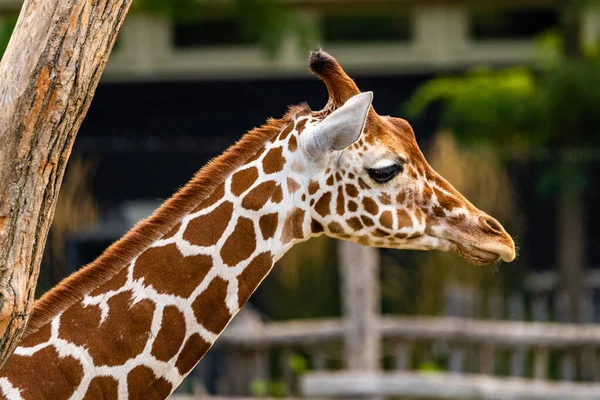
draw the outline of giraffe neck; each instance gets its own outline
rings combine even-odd
[[[310,238],[310,217],[302,174],[305,167],[297,149],[297,136],[306,122],[305,118],[294,122],[246,163],[227,177],[212,194],[187,215],[169,232],[151,245],[118,273],[26,338],[10,360],[0,379],[0,387],[10,398],[82,398],[99,394],[114,398],[166,398],[203,356],[281,256],[296,243]],[[34,372],[44,370],[46,375],[42,378]],[[48,373],[47,365],[53,366]]]

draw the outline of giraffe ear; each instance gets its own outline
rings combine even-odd
[[[366,122],[373,97],[373,92],[364,92],[356,95],[352,97],[342,106],[330,114],[310,131],[305,143],[305,148],[309,156],[313,158],[320,158],[335,150],[341,150],[351,145],[360,138]]]

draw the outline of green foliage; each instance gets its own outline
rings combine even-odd
[[[0,26],[0,60],[7,47],[18,18],[18,15],[14,14],[10,14],[12,15],[4,16],[2,23]]]
[[[259,41],[269,56],[275,56],[281,47],[282,40],[289,32],[296,32],[303,42],[310,41],[312,46],[314,35],[314,28],[297,18],[288,7],[276,0],[138,0],[134,5],[132,10],[150,12],[166,16],[172,19],[184,21],[195,21],[205,17],[207,13],[230,15],[240,20],[245,34],[249,38]]]
[[[252,382],[250,390],[253,396],[260,397],[286,397],[289,392],[286,384],[283,382],[266,380],[262,379],[257,379]]]
[[[435,78],[419,88],[406,105],[406,112],[409,117],[415,117],[423,113],[428,106],[441,101],[444,106],[442,116],[442,124],[453,131],[463,143],[491,143],[495,145],[502,145],[508,143],[516,144],[536,138],[531,135],[536,129],[538,102],[536,96],[536,83],[532,72],[524,68],[516,68],[499,71],[493,71],[485,69],[477,69],[469,72],[462,76]],[[523,136],[522,132],[528,132],[528,136]]]
[[[597,111],[600,107],[600,62],[593,61],[560,61],[537,76],[525,68],[496,71],[484,70],[471,71],[463,76],[436,78],[419,88],[407,104],[406,110],[409,116],[414,117],[423,113],[427,106],[437,102],[443,102],[442,121],[444,127],[452,130],[463,143],[485,143],[497,146],[512,144],[531,146],[540,145],[564,148],[588,146],[599,144],[600,115]]]
[[[600,63],[596,61],[563,61],[555,67],[548,70],[542,75],[540,89],[538,93],[540,100],[540,112],[542,117],[538,129],[549,133],[549,145],[564,147],[581,147],[600,143],[598,132],[600,128],[600,89]]]
[[[425,374],[437,374],[443,371],[445,369],[433,362],[422,362],[418,367],[418,371]]]
[[[308,362],[306,358],[302,355],[297,353],[295,353],[290,357],[289,364],[290,368],[297,374],[301,374],[307,371],[308,369]]]

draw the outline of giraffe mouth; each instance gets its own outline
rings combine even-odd
[[[456,244],[455,252],[468,262],[473,265],[482,266],[488,265],[499,261],[502,259],[501,255],[496,253],[481,249],[473,246]]]
[[[452,251],[456,253],[466,261],[473,265],[482,266],[487,265],[501,261],[510,262],[514,260],[516,255],[514,243],[508,234],[492,238],[472,237],[468,235],[458,233],[450,234],[446,231],[444,234],[431,236],[438,240],[436,244],[433,248],[443,251]]]
[[[498,253],[467,244],[462,244],[449,238],[431,236],[431,238],[436,239],[436,244],[428,248],[447,252],[452,251],[456,253],[466,261],[473,265],[480,266],[488,265],[499,261],[503,259],[502,255]],[[422,235],[411,239],[415,239],[423,241],[428,235]],[[512,261],[507,259],[506,261]]]
[[[402,249],[423,250],[435,250],[447,252],[455,252],[472,265],[483,266],[497,262],[503,259],[508,262],[514,258],[514,254],[512,257],[504,256],[496,252],[487,250],[468,244],[462,244],[450,238],[421,234],[402,240]]]

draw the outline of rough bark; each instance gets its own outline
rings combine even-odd
[[[24,4],[13,35],[0,65],[0,367],[4,365],[21,338],[30,314],[42,255],[66,164],[77,132],[86,113],[119,31],[132,0],[26,0]]]

